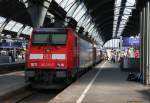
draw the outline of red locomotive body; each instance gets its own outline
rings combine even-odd
[[[72,29],[68,28],[38,28],[33,31],[29,44],[27,52],[26,65],[26,80],[31,83],[40,82],[50,82],[55,81],[56,83],[58,79],[64,80],[62,81],[65,82],[71,81],[72,78],[76,76],[87,67],[93,65],[93,60],[96,58],[93,58],[93,47],[92,43],[86,41],[78,37],[74,31]]]

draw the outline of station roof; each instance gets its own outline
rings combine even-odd
[[[19,2],[21,1],[17,0],[2,0],[4,1],[0,1],[0,29],[6,22],[6,24],[1,35],[2,36],[6,34],[10,34],[14,35],[15,34],[16,36],[18,31],[22,29],[22,30],[21,34],[25,35],[29,35],[31,33],[32,29],[32,23],[30,17],[30,16],[27,11],[26,7],[24,6],[25,5]]]
[[[122,36],[133,36],[138,35],[138,34],[140,31],[140,12],[142,9],[146,4],[146,2],[149,0],[136,0],[136,3],[135,8],[132,12],[132,16],[129,17],[127,24],[125,27],[124,32],[123,30]]]
[[[107,41],[112,38],[117,38],[120,36],[135,36],[139,34],[140,30],[140,12],[141,10],[145,5],[148,0],[84,0],[85,3],[87,7],[89,12],[91,15],[93,20],[96,24],[100,31],[102,31],[102,35],[104,36],[105,41]]]
[[[25,25],[21,23],[17,22],[13,20],[8,20],[8,19],[1,16],[0,17],[0,29],[6,22],[5,28],[4,26],[3,32],[6,33],[7,32],[9,34],[13,33],[11,34],[19,32],[21,30],[22,30],[21,33],[21,34],[28,35],[31,33],[33,28],[31,26]]]
[[[28,13],[26,8],[23,3],[20,2],[20,0],[1,0],[0,3],[0,16],[13,20],[21,23],[30,25],[30,26],[32,25],[31,20],[29,13]]]
[[[112,38],[112,31],[113,25],[114,9],[114,4],[115,0],[84,0],[85,3],[87,8],[88,8],[88,10],[91,15],[93,20],[96,24],[96,25],[101,32],[102,30],[102,34],[105,40],[106,41]]]
[[[98,37],[104,41],[105,42],[109,40],[114,37],[119,37],[120,35],[127,36],[134,36],[138,34],[139,32],[140,14],[141,8],[145,5],[147,0],[52,0],[58,3],[67,13],[66,17],[67,16],[71,16],[78,22],[78,26],[83,26],[86,31],[91,33],[92,37],[98,38]],[[46,1],[44,0],[4,0],[0,1],[0,16],[1,16],[9,20],[8,24],[5,28],[5,30],[16,32],[24,25],[26,25],[24,29],[26,28],[27,29],[23,31],[29,31],[30,26],[32,26],[32,23],[31,18],[29,14],[25,5],[29,2],[39,3],[42,1]],[[76,7],[75,11],[72,9]],[[2,21],[1,19],[0,22]],[[0,25],[1,27],[1,22]]]

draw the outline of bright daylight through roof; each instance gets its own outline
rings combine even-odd
[[[135,9],[136,1],[134,0],[127,0],[125,3],[124,0],[116,0],[115,3],[114,11],[114,15],[113,30],[113,37],[117,37],[121,36],[122,33],[125,28],[126,25],[130,16],[132,16],[132,10]]]

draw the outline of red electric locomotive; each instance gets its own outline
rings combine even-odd
[[[31,38],[28,45],[26,63],[26,69],[25,73],[26,77],[26,80],[35,86],[40,85],[44,85],[46,84],[48,86],[58,82],[58,81],[63,83],[65,84],[72,80],[72,78],[76,77],[88,67],[94,64],[94,60],[96,62],[100,60],[100,55],[100,51],[94,50],[97,48],[94,48],[92,43],[83,39],[82,39],[77,35],[73,29],[69,28],[38,28],[33,30]]]

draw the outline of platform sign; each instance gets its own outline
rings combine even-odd
[[[124,47],[130,47],[130,46],[134,47],[139,48],[140,44],[140,38],[136,37],[122,37],[123,42],[122,45]]]
[[[0,48],[24,48],[24,44],[23,46],[24,43],[22,42],[15,41],[11,42],[0,42]]]

